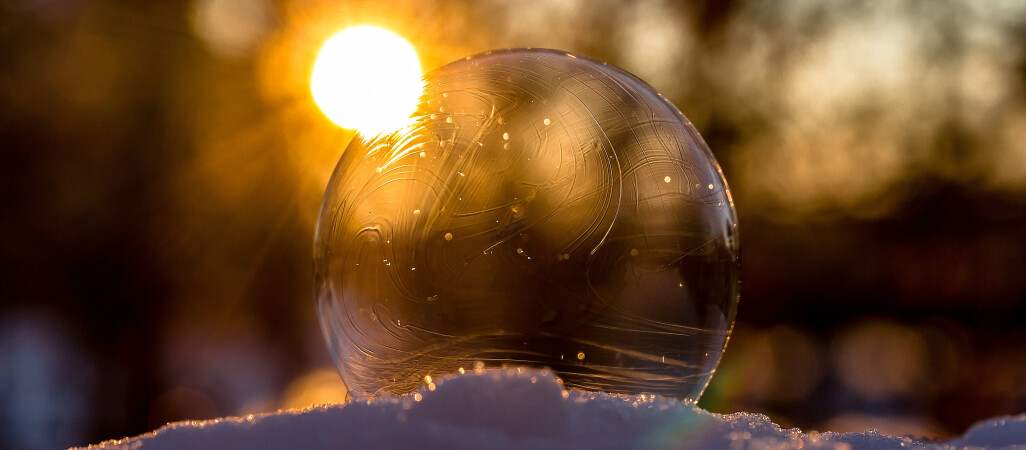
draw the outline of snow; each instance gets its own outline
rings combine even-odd
[[[199,448],[233,449],[288,448],[491,448],[721,448],[734,449],[751,448],[898,449],[1026,446],[1026,415],[993,419],[976,425],[962,437],[944,442],[918,441],[908,437],[887,436],[870,429],[863,433],[804,433],[797,429],[782,429],[762,414],[741,413],[722,415],[710,413],[690,404],[660,397],[642,396],[622,396],[566,390],[550,371],[521,368],[472,372],[433,380],[416,393],[403,396],[383,396],[370,401],[312,407],[308,409],[212,420],[174,423],[147,434],[127,439],[105,442],[89,448],[162,449]]]

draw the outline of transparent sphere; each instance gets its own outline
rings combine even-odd
[[[652,393],[694,402],[702,394],[727,343],[738,303],[739,271],[737,222],[728,187],[713,156],[691,123],[670,103],[640,79],[604,63],[563,52],[523,49],[490,52],[455,62],[430,72],[414,126],[388,135],[355,138],[342,155],[325,194],[315,237],[316,294],[319,318],[331,352],[353,397],[362,398],[384,392],[400,394],[416,389],[425,378],[472,368],[522,365],[552,368],[570,388],[629,394]]]

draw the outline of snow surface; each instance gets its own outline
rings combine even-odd
[[[203,421],[173,423],[151,433],[127,439],[105,442],[89,448],[168,449],[195,448],[229,449],[292,448],[318,449],[339,448],[586,448],[591,449],[614,448],[773,448],[877,449],[990,447],[1026,448],[1026,415],[994,419],[976,425],[960,438],[942,442],[917,441],[911,438],[887,436],[868,429],[865,433],[804,433],[797,429],[782,429],[763,415],[747,413],[723,415],[710,413],[690,404],[660,397],[622,396],[565,390],[559,380],[548,370],[510,369],[473,372],[434,380],[416,393],[404,396],[385,396],[371,401],[313,407],[308,409]]]

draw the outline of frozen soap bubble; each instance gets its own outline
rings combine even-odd
[[[414,126],[388,135],[355,138],[342,155],[325,194],[315,237],[315,269],[318,312],[323,331],[346,386],[355,398],[415,390],[427,377],[476,368],[518,365],[551,367],[570,388],[629,394],[651,393],[695,402],[712,375],[729,336],[738,303],[739,273],[737,225],[729,190],[713,156],[691,123],[670,103],[641,80],[613,66],[568,53],[545,50],[492,51],[452,63],[429,73]]]

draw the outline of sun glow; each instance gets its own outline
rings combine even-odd
[[[401,37],[389,31],[374,26],[356,26],[339,32],[327,40],[320,51],[314,65],[311,80],[311,89],[314,101],[330,120],[341,127],[357,130],[363,134],[370,136],[399,129],[409,124],[423,90],[422,73],[417,55],[413,47]]]

